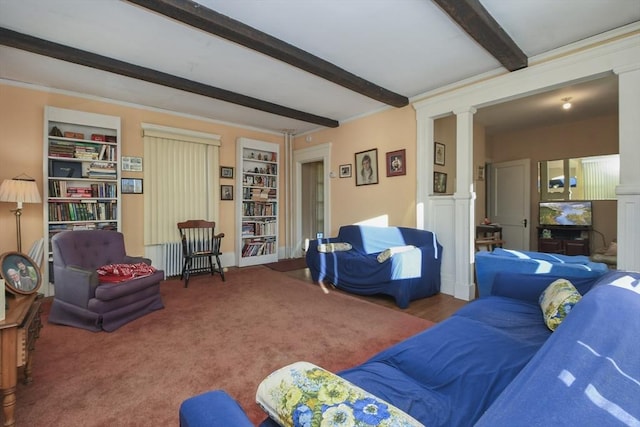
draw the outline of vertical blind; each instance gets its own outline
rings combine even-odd
[[[143,124],[143,134],[145,162],[144,236],[145,246],[179,241],[176,223],[191,219],[218,220],[219,204],[219,178],[217,172],[219,168],[219,152],[220,136],[179,130]]]
[[[585,183],[584,198],[586,200],[597,200],[616,199],[615,189],[619,182],[619,159],[616,155],[590,158],[582,161],[583,174]]]

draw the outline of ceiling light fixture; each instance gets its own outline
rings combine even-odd
[[[562,108],[566,110],[570,109],[572,106],[571,102],[569,101],[573,98],[569,97],[566,97],[561,99],[564,103],[562,104]]]

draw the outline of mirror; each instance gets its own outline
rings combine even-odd
[[[538,163],[538,176],[540,201],[563,200],[616,200],[615,188],[619,183],[619,154],[607,155],[577,158],[542,161]],[[547,183],[547,185],[540,185],[540,183]]]

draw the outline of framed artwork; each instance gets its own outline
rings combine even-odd
[[[406,149],[386,153],[387,177],[406,175]]]
[[[122,171],[126,171],[143,172],[143,157],[135,157],[123,156],[121,159],[121,167]]]
[[[440,165],[444,166],[445,164],[445,145],[441,143],[435,142],[434,151],[434,162],[436,165]]]
[[[27,295],[36,292],[41,285],[42,278],[39,268],[33,260],[28,256],[19,252],[7,252],[0,256],[1,273],[4,280],[6,289],[15,294]]]
[[[143,180],[136,178],[121,178],[121,190],[122,194],[143,194]]]
[[[221,196],[221,200],[233,200],[233,185],[221,185],[221,193],[220,191]]]
[[[447,185],[447,175],[446,173],[438,172],[434,172],[434,193],[446,193]]]
[[[227,178],[232,179],[234,176],[234,167],[220,166],[220,177],[223,178]]]
[[[339,177],[342,178],[348,178],[352,176],[352,165],[350,164],[344,164],[339,166]]]
[[[355,154],[356,180],[356,186],[375,184],[378,184],[378,170],[377,149],[366,150]]]

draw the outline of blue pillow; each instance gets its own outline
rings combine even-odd
[[[522,300],[536,304],[542,292],[552,283],[556,280],[566,278],[562,276],[543,274],[532,274],[509,272],[498,272],[494,279],[491,295],[495,295]],[[583,278],[571,277],[571,282],[581,295],[586,294],[592,287],[599,277]]]

